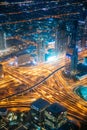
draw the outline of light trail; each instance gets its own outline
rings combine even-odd
[[[0,27],[1,25],[12,24],[23,23],[27,22],[31,22],[37,20],[41,20],[49,18],[59,18],[59,19],[63,17],[64,16],[68,16],[72,15],[73,16],[79,14],[80,16],[80,13],[79,12],[75,12],[73,13],[68,13],[56,15],[51,15],[43,17],[35,18],[27,20],[21,20],[13,22],[8,22],[0,23]]]
[[[51,103],[56,102],[58,102],[67,108],[68,110],[69,115],[70,115],[75,118],[82,122],[87,122],[86,118],[87,118],[86,114],[87,112],[87,103],[77,95],[75,93],[74,95],[73,89],[78,85],[87,85],[87,80],[85,79],[84,79],[81,81],[74,82],[73,80],[65,80],[67,79],[63,77],[62,72],[64,66],[63,65],[65,62],[64,57],[54,63],[47,64],[40,64],[37,66],[34,67],[36,68],[31,67],[25,68],[27,67],[17,68],[13,68],[9,66],[7,70],[7,68],[6,63],[7,65],[7,61],[5,64],[3,63],[6,73],[8,70],[8,74],[15,80],[16,76],[15,78],[16,73],[18,75],[18,81],[20,81],[20,85],[22,83],[29,85],[31,84],[27,89],[18,93],[14,93],[15,87],[15,85],[14,84],[13,91],[13,95],[9,95],[9,97],[3,98],[0,103],[0,106],[14,106],[14,109],[17,109],[15,108],[17,105],[22,106],[30,106],[30,104],[34,101],[39,98],[43,98],[47,100]],[[85,55],[87,51],[87,50],[85,50],[79,54],[79,58]],[[37,75],[39,78],[41,74],[43,77],[39,80],[41,81],[37,81]],[[30,81],[28,78],[30,78],[31,77]],[[9,81],[8,79],[7,82]],[[31,85],[34,84],[33,86]],[[10,90],[10,85],[9,88]],[[32,79],[33,77],[33,81]],[[12,73],[13,72],[15,73]],[[4,84],[4,81],[3,82]],[[26,89],[26,86],[25,87]]]

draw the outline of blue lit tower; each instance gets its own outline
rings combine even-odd
[[[68,45],[66,53],[66,59],[65,72],[67,75],[71,75],[76,73],[77,69],[78,57],[78,50],[76,46],[76,42],[77,28],[77,21],[75,21],[73,25],[73,27],[72,31],[70,44]]]
[[[75,48],[73,48],[73,52],[71,58],[71,70],[72,72],[76,72],[77,68],[78,58],[78,50],[75,46]]]

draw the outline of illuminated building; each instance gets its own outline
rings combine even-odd
[[[56,54],[58,54],[64,51],[65,50],[66,50],[67,45],[68,41],[68,37],[67,37],[65,29],[63,29],[62,30],[63,26],[62,28],[63,25],[64,27],[65,28],[65,25],[63,22],[62,25],[60,23],[60,28],[59,26],[56,30],[56,37],[55,48]]]
[[[83,49],[87,47],[87,16],[85,20],[86,21],[78,21],[79,26],[78,27],[78,37],[79,35],[78,47],[81,49]]]
[[[78,35],[76,28],[73,28],[74,21],[78,21],[83,20],[84,23],[87,12],[87,4],[86,0],[40,0],[14,0],[16,1],[8,0],[3,0],[3,2],[0,2],[0,30],[6,33],[6,39],[8,44],[11,45],[11,51],[8,53],[4,52],[6,58],[1,54],[2,58],[4,69],[6,73],[5,79],[1,81],[2,92],[0,88],[0,95],[1,101],[0,105],[4,105],[7,107],[13,107],[12,111],[16,106],[21,112],[21,109],[25,111],[25,109],[18,107],[24,105],[22,106],[28,105],[30,110],[30,105],[32,100],[33,101],[39,97],[49,100],[52,104],[53,101],[60,102],[66,106],[72,116],[76,118],[81,119],[85,122],[85,117],[86,117],[85,113],[87,113],[85,103],[79,100],[77,96],[73,94],[73,89],[75,85],[74,81],[67,83],[72,80],[65,79],[61,73],[61,72],[65,65],[64,61],[64,57],[58,55],[56,64],[52,59],[56,57],[52,57],[54,53],[44,46],[51,46],[47,44],[55,40],[55,35],[56,35],[56,42],[54,50],[58,53],[64,52],[66,51],[67,44],[77,44],[77,39],[82,42],[83,46],[84,46],[87,35],[84,31],[79,31],[79,35],[81,32],[81,38],[75,36],[76,34]],[[68,62],[66,60],[66,68],[65,72],[71,74],[75,72],[76,74],[78,54],[77,56],[77,49],[72,47],[68,47],[67,53],[66,55]],[[8,66],[10,57],[18,56],[22,50],[24,55],[25,48],[30,56],[34,54],[38,57],[38,61],[42,63],[40,64],[33,69],[33,67],[27,67],[23,68],[24,66],[20,67],[20,65],[24,65],[31,60],[26,57],[15,58],[16,62],[11,64],[18,65],[18,68],[10,66]],[[51,54],[51,59],[51,63],[44,64],[44,58],[46,53],[46,49],[50,56]],[[26,85],[24,88],[18,86],[22,83]],[[0,53],[5,47],[2,44]],[[61,27],[57,31],[57,35],[55,33],[58,26]],[[69,54],[68,50],[72,51]],[[83,80],[84,84],[87,82]],[[3,100],[4,97],[7,100]],[[83,114],[81,112],[83,108]],[[67,29],[65,28],[67,24]],[[58,74],[56,73],[58,69]],[[37,111],[35,111],[37,116]],[[85,35],[84,37],[83,39],[83,35]],[[78,80],[78,84],[80,83]],[[68,43],[67,39],[68,37]],[[71,88],[72,85],[72,90]],[[33,120],[36,121],[38,120]]]
[[[61,127],[66,123],[67,123],[67,109],[62,106],[61,105],[57,103],[54,103],[52,104],[48,107],[46,108],[45,113],[45,125],[47,129],[52,130],[57,130]]]
[[[85,48],[87,45],[87,16],[84,24],[83,31],[83,32],[81,40],[82,48]]]
[[[71,58],[71,70],[72,72],[76,72],[77,68],[78,58],[78,49],[76,48],[74,48],[72,57]]]
[[[31,115],[31,119],[32,123],[38,127],[42,126],[41,127],[44,125],[44,113],[45,109],[49,106],[49,103],[45,100],[40,98],[40,99],[37,100],[31,104],[31,110],[30,111]]]
[[[80,80],[86,77],[87,77],[87,57],[85,57],[83,61],[83,63],[79,63],[77,66],[78,74],[76,74],[76,78]]]
[[[59,104],[58,103],[48,104],[50,103],[45,100],[40,98],[40,99],[37,100],[31,104],[31,108],[30,112],[31,118],[31,124],[35,127],[39,129],[45,128],[43,129],[48,130],[60,130],[58,129],[64,127],[64,125],[66,125],[65,128],[65,130],[69,130],[69,127],[66,126],[68,126],[67,113],[67,109]]]
[[[44,38],[40,39],[42,38],[39,38],[37,48],[37,50],[38,62],[44,62],[45,60],[45,45],[43,39]]]
[[[73,46],[69,46],[67,50],[66,57],[65,61],[66,59],[65,63],[66,61],[65,71],[66,75],[71,75],[75,74],[77,70],[78,56],[78,49],[77,48]]]
[[[87,57],[85,57],[84,60],[84,65],[87,65]]]
[[[17,57],[18,65],[22,65],[28,63],[30,60],[30,56],[27,54],[23,54],[25,55],[21,55]]]
[[[2,50],[6,49],[6,34],[2,31],[0,31],[0,50]]]
[[[65,58],[66,62],[65,69],[65,74],[69,76],[71,75],[71,76],[76,74],[77,70],[78,56],[78,49],[76,45],[76,42],[77,38],[76,40],[77,36],[77,29],[78,23],[79,22],[75,21],[73,23],[72,30],[73,28],[71,36],[71,40],[67,48],[66,53],[66,60]]]
[[[12,65],[16,66],[27,65],[35,65],[36,64],[34,58],[32,56],[31,58],[29,54],[22,54],[24,55],[16,56],[14,58],[14,62],[12,62]],[[10,62],[10,64],[11,64],[11,63]]]

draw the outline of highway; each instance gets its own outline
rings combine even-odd
[[[25,106],[30,108],[30,104],[34,101],[39,98],[43,98],[47,100],[51,103],[56,102],[58,102],[67,108],[68,112],[68,115],[77,119],[83,122],[87,122],[87,114],[86,116],[87,110],[87,102],[82,99],[77,95],[73,92],[73,89],[78,86],[81,85],[86,85],[87,87],[87,78],[82,79],[84,80],[76,81],[76,82],[71,79],[71,80],[68,79],[63,76],[62,71],[64,68],[65,62],[65,58],[63,54],[63,57],[62,57],[54,62],[45,63],[41,63],[36,66],[26,67],[18,67],[16,68],[8,65],[9,61],[4,62],[2,63],[4,68],[5,75],[4,79],[1,80],[0,85],[0,99],[1,99],[0,103],[0,107],[14,107],[10,110],[17,110],[17,109],[22,110],[24,109],[23,107],[20,109],[20,106]],[[87,49],[79,54],[79,59],[87,55]],[[16,108],[16,106],[19,106],[19,109],[18,107]]]

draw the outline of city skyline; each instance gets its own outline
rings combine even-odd
[[[52,1],[46,0],[37,1],[33,0],[18,0],[14,2],[11,0],[0,1],[0,35],[0,53],[0,106],[1,110],[4,115],[0,115],[0,121],[2,128],[7,130],[14,128],[14,130],[19,129],[28,129],[32,126],[31,130],[33,130],[32,124],[36,128],[37,122],[38,114],[41,114],[36,111],[32,110],[32,119],[33,119],[29,125],[29,119],[26,115],[30,116],[30,111],[32,103],[36,102],[40,99],[45,100],[51,104],[57,103],[61,105],[67,109],[67,115],[69,122],[68,123],[74,122],[79,130],[87,130],[87,97],[87,36],[87,4],[86,0],[51,0]],[[47,130],[50,125],[50,129],[59,127],[58,130],[64,120],[64,118],[59,119],[59,116],[56,117],[60,120],[57,122],[53,122],[53,115],[50,115],[50,111],[48,112],[49,118],[46,117],[45,120],[48,126],[45,130]],[[40,122],[43,124],[38,123],[38,129],[44,127],[43,122]],[[43,112],[44,105],[42,109]],[[20,121],[17,123],[18,119]],[[68,124],[67,123],[66,128],[67,128]],[[49,110],[52,110],[50,107]],[[52,117],[50,120],[50,116]]]

